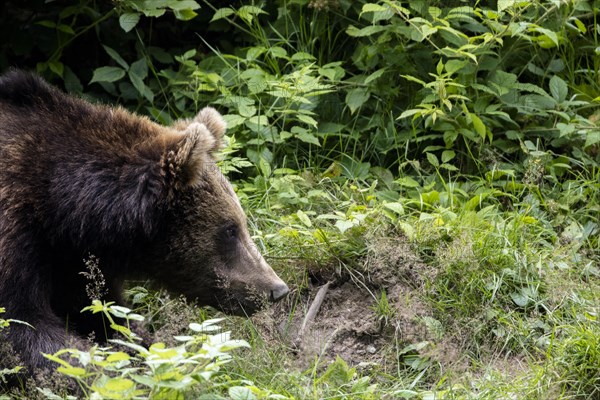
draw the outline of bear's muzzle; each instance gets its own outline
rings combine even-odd
[[[270,292],[270,301],[273,302],[277,302],[285,297],[289,294],[289,289],[287,285],[283,282],[281,282],[276,285]]]

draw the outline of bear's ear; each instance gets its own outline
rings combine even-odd
[[[207,170],[214,167],[214,162],[211,153],[218,148],[217,141],[215,137],[203,123],[193,121],[184,131],[177,135],[178,139],[168,147],[162,161],[163,172],[167,182],[173,189],[177,189],[198,183],[204,170]]]
[[[215,146],[207,151],[211,152],[211,153],[219,149],[222,145],[223,136],[226,130],[226,122],[218,111],[211,107],[205,107],[193,118],[182,119],[175,121],[171,128],[179,132],[186,131],[190,125],[196,122],[204,125],[215,139]]]
[[[212,153],[213,152],[220,149],[222,145],[222,139],[226,129],[226,122],[218,111],[211,107],[205,107],[194,117],[193,122],[199,123],[204,125],[212,135],[214,139],[214,146],[207,150]]]
[[[221,115],[213,107],[205,107],[192,119],[179,120],[174,125],[170,134],[163,136],[165,151],[161,159],[162,174],[165,178],[166,184],[173,190],[177,190],[183,187],[200,183],[202,174],[215,168],[213,154],[222,147],[222,139],[226,129],[226,123]]]

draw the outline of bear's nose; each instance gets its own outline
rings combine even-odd
[[[271,300],[272,302],[276,302],[280,300],[286,296],[289,292],[289,288],[286,284],[282,282],[282,283],[277,285],[274,289],[271,290]]]

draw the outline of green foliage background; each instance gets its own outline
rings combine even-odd
[[[218,4],[188,0],[82,2],[30,1],[4,3],[0,67],[34,68],[53,82],[93,100],[120,104],[167,124],[176,118],[189,116],[205,104],[214,104],[225,114],[237,148],[235,161],[244,168],[239,177],[270,176],[276,168],[307,169],[358,180],[384,176],[415,178],[422,185],[433,181],[474,181],[489,187],[479,189],[478,197],[493,198],[522,192],[524,182],[550,190],[581,176],[597,178],[599,132],[594,112],[599,95],[597,3],[592,1],[558,1],[438,2],[434,1],[378,2],[332,0]],[[587,195],[560,205],[571,210],[588,201]],[[584,214],[578,222],[585,225],[589,219]]]
[[[443,2],[429,1],[395,2],[297,1],[248,4],[234,2],[219,4],[180,0],[92,2],[37,1],[5,2],[2,22],[3,38],[0,67],[33,68],[66,89],[103,102],[118,103],[165,123],[182,116],[189,116],[205,103],[216,104],[227,116],[232,134],[255,167],[326,168],[339,161],[350,178],[366,179],[370,166],[383,167],[397,175],[407,160],[419,162],[428,173],[439,167],[445,172],[482,175],[490,169],[521,164],[530,157],[540,159],[555,181],[596,162],[599,133],[592,117],[598,92],[598,51],[595,3],[590,1],[548,2]]]
[[[390,396],[426,398],[437,390],[440,398],[524,396],[520,398],[583,397],[598,395],[596,318],[599,302],[594,292],[600,272],[600,1],[570,0],[498,1],[364,0],[221,1],[169,0],[55,1],[4,1],[0,15],[0,71],[12,67],[35,69],[50,81],[92,101],[119,104],[166,125],[181,117],[188,117],[209,103],[225,115],[229,137],[221,167],[235,183],[261,247],[273,257],[299,257],[304,261],[297,267],[285,267],[283,273],[297,288],[306,288],[307,275],[366,272],[362,262],[373,236],[407,236],[417,253],[439,271],[428,283],[424,297],[435,311],[435,324],[471,337],[474,343],[464,349],[478,363],[484,346],[491,346],[498,354],[522,354],[532,366],[517,383],[487,374],[472,387],[450,385],[441,368],[409,371],[411,385],[377,377]],[[264,383],[280,393],[342,399],[361,390],[368,394],[366,381],[354,380],[355,371],[339,359],[311,388],[295,392],[274,379]],[[338,368],[345,377],[341,398],[322,388]],[[383,322],[393,317],[384,291],[375,309]],[[414,353],[415,344],[397,353],[397,360]],[[466,248],[468,256],[451,249]]]

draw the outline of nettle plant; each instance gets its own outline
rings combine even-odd
[[[571,168],[577,165],[570,157],[585,158],[584,152],[599,142],[598,127],[580,113],[591,107],[589,96],[584,96],[578,88],[569,88],[563,77],[573,78],[573,74],[591,73],[595,71],[572,71],[564,62],[563,52],[572,53],[573,59],[595,59],[594,50],[586,46],[578,56],[574,46],[585,41],[582,34],[596,27],[583,19],[591,6],[585,2],[499,2],[497,9],[486,8],[482,2],[470,7],[429,7],[426,2],[411,2],[409,9],[394,1],[363,4],[361,17],[372,23],[364,28],[349,27],[347,34],[359,38],[367,38],[378,47],[386,47],[394,42],[405,55],[390,59],[386,68],[396,70],[405,81],[398,84],[411,87],[407,92],[415,95],[415,101],[398,116],[401,121],[407,121],[411,139],[422,143],[430,165],[451,170],[457,164],[465,172],[476,171],[484,165],[479,160],[484,143],[491,143],[493,149],[514,158],[514,154],[523,154],[527,157],[538,157],[542,154],[550,155],[548,164],[559,163],[561,168]],[[415,63],[406,68],[401,63],[409,57],[418,58],[426,67],[420,70],[413,70]],[[522,70],[522,56],[532,60]]]
[[[159,342],[146,347],[138,343],[140,339],[130,328],[131,321],[141,321],[145,318],[124,307],[96,300],[82,312],[102,313],[111,328],[122,335],[124,339],[112,339],[109,346],[101,347],[96,345],[87,350],[68,348],[62,349],[54,354],[44,354],[46,358],[58,364],[57,372],[75,380],[86,399],[175,399],[184,398],[184,394],[198,393],[198,399],[216,399],[223,398],[220,393],[227,393],[230,399],[269,398],[286,398],[254,386],[251,382],[244,380],[235,380],[219,374],[221,367],[232,359],[231,351],[241,347],[250,347],[246,340],[232,340],[229,332],[221,332],[218,325],[223,319],[211,319],[198,323],[189,324],[190,335],[174,336],[179,345],[171,347]],[[50,389],[37,389],[48,398],[63,398],[54,394]],[[119,320],[125,320],[125,325],[119,324]],[[66,399],[75,399],[76,397],[68,395]]]

